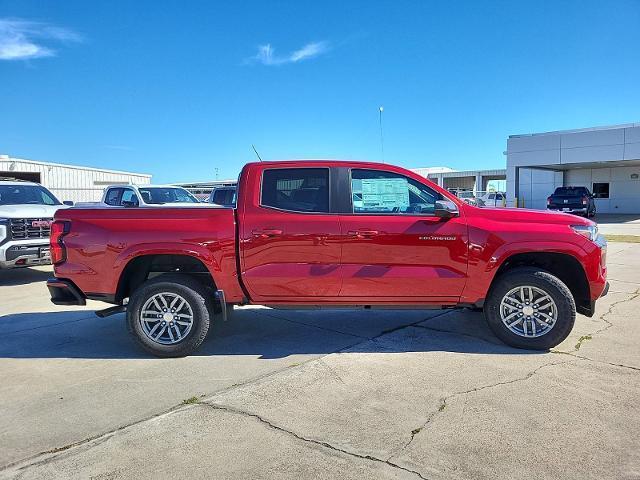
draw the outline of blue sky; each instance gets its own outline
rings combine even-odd
[[[253,142],[264,159],[307,158],[381,159],[378,107],[384,105],[384,160],[409,167],[446,165],[458,169],[503,167],[507,135],[640,121],[640,1],[506,1],[502,2],[410,1],[234,2],[188,1],[66,1],[0,0],[0,152],[18,157],[152,173],[156,182],[185,181],[209,179],[235,177],[243,164],[256,158],[250,146]]]

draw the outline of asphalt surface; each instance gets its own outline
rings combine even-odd
[[[481,314],[463,311],[280,311],[261,308],[238,308],[228,323],[219,322],[197,355],[182,359],[154,359],[141,352],[127,335],[123,314],[99,320],[91,311],[103,305],[94,303],[84,308],[51,306],[43,281],[50,273],[43,268],[0,273],[0,297],[2,304],[0,362],[0,478],[403,478],[577,478],[640,478],[640,332],[637,325],[640,302],[640,244],[610,243],[608,256],[611,290],[599,303],[594,318],[579,316],[571,336],[551,353],[516,350],[503,345],[488,331]]]

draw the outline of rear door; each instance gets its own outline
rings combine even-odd
[[[341,251],[339,215],[332,213],[330,201],[331,172],[329,168],[319,167],[284,168],[276,166],[266,168],[254,166],[241,193],[240,244],[242,276],[245,285],[253,300],[275,302],[302,302],[319,298],[333,298],[338,296],[341,287],[340,262]]]
[[[467,270],[467,227],[464,218],[459,217],[443,220],[434,215],[435,201],[444,198],[441,194],[418,180],[392,171],[353,168],[349,172],[352,198],[351,213],[340,215],[341,230],[344,241],[342,259],[343,283],[341,295],[344,299],[363,297],[370,301],[381,300],[392,300],[396,302],[426,301],[441,302],[457,302],[465,285]]]

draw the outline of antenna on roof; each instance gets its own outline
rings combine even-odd
[[[251,145],[260,162],[262,162],[262,160],[258,152],[253,144]]]

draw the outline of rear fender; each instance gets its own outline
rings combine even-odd
[[[110,291],[116,292],[124,270],[129,263],[137,258],[144,256],[163,255],[182,255],[191,257],[200,261],[208,270],[215,284],[219,288],[223,288],[224,283],[224,275],[221,269],[218,261],[215,257],[215,253],[200,245],[195,244],[173,243],[164,242],[158,243],[135,245],[124,250],[119,254],[114,263],[113,267],[117,274],[113,277],[116,283],[112,285]]]

